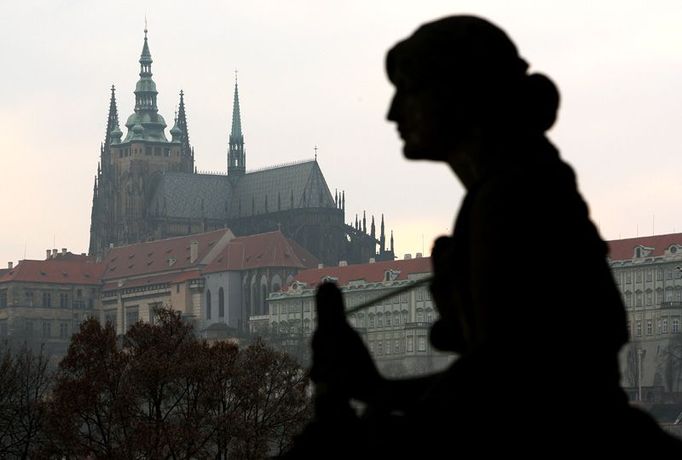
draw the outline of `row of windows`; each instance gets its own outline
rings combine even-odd
[[[163,156],[170,157],[170,148],[167,147],[162,149],[162,148],[156,145],[153,149],[153,151],[151,146],[146,146],[144,151],[145,155],[151,156],[149,155],[161,156],[163,151]],[[119,158],[127,157],[131,155],[131,148],[126,148],[124,149],[119,149],[118,154]],[[132,148],[132,154],[134,155],[140,153],[142,153],[142,149]]]
[[[410,353],[415,350],[415,342],[414,337],[409,336],[404,338],[404,345],[402,340],[398,338],[381,340],[373,340],[369,341],[369,347],[370,353],[379,356],[383,355],[398,354],[405,352]],[[427,349],[427,343],[426,336],[418,336],[416,342],[416,350],[419,352],[425,352]]]
[[[656,335],[668,334],[668,327],[670,323],[670,333],[676,334],[680,332],[680,319],[674,319],[669,323],[669,319],[660,319],[656,321]],[[635,329],[634,334],[639,337],[643,335],[643,324],[646,328],[646,336],[654,335],[654,320],[646,320],[644,325],[642,320],[637,320],[635,323]],[[630,330],[630,325],[627,326]]]
[[[646,269],[616,271],[614,274],[616,281],[620,284],[631,284],[634,278],[635,283],[642,283],[643,281],[650,282],[654,281],[654,276],[657,281],[661,281],[665,278],[667,280],[679,279],[682,278],[682,272],[676,268],[666,268],[665,270],[662,268],[650,268]]]
[[[62,321],[59,322],[50,320],[42,320],[42,330],[41,337],[46,339],[53,338],[67,339],[69,336],[69,323]],[[27,338],[36,337],[36,321],[32,320],[24,320],[24,333]],[[0,335],[7,336],[7,329],[5,324],[0,333]],[[58,323],[58,330],[56,324],[53,329],[53,323]]]
[[[671,301],[682,301],[682,289],[666,289],[664,292],[661,288],[655,291],[649,290],[645,292],[640,292],[640,291],[633,293],[627,291],[624,295],[624,302],[627,307],[638,307],[654,305],[664,301],[668,302]]]

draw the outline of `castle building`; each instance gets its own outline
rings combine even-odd
[[[622,385],[632,400],[648,402],[682,401],[682,233],[677,233],[609,241],[609,263],[625,304],[629,327],[630,341],[621,352]]]
[[[431,274],[431,258],[423,258],[419,253],[417,258],[352,265],[318,268],[300,271],[286,289],[271,294],[268,298],[269,309],[265,315],[250,317],[250,327],[253,334],[261,335],[305,364],[309,364],[309,342],[316,323],[315,300],[315,289],[322,281],[331,280],[338,284],[344,296],[346,308],[351,308],[416,282]],[[385,375],[395,377],[418,375],[442,369],[452,360],[452,355],[439,352],[432,347],[428,338],[430,328],[436,318],[436,313],[428,287],[424,285],[387,299],[350,316],[349,321],[363,338],[380,371]]]
[[[73,254],[64,248],[61,252],[47,250],[46,260],[22,260],[15,267],[10,261],[8,268],[0,271],[0,341],[7,342],[16,347],[26,346],[36,349],[42,347],[48,355],[65,355],[72,334],[78,331],[81,321],[91,316],[97,316],[96,310],[100,292],[100,283],[105,264],[95,262],[91,256]]]
[[[102,258],[109,249],[115,246],[229,228],[238,236],[248,235],[279,230],[309,251],[326,265],[336,265],[340,260],[352,263],[366,262],[371,258],[378,260],[394,259],[393,245],[387,248],[383,216],[381,222],[381,233],[377,238],[373,216],[369,233],[366,215],[350,224],[345,223],[345,192],[332,194],[316,159],[254,171],[247,171],[245,143],[242,128],[238,84],[235,80],[232,123],[227,152],[227,174],[199,174],[196,169],[194,150],[190,144],[184,93],[180,92],[178,111],[168,139],[165,133],[166,122],[158,112],[156,84],[152,78],[152,60],[146,30],[140,61],[140,77],[135,90],[135,109],[124,124],[127,130],[125,138],[120,128],[114,87],[112,86],[105,138],[100,150],[100,159],[94,184],[89,253]]]
[[[280,231],[237,237],[228,228],[202,233],[114,247],[108,251],[103,262],[105,269],[102,275],[100,322],[113,324],[119,334],[125,333],[129,327],[138,321],[154,322],[156,308],[170,307],[182,313],[183,317],[193,325],[200,336],[207,337],[221,333],[225,336],[240,335],[245,330],[249,316],[265,313],[265,300],[271,292],[277,291],[298,272],[318,265],[318,260],[294,241],[286,238]]]

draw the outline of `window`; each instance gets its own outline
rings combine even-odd
[[[663,279],[663,270],[659,268],[659,269],[656,270],[656,279],[659,281]]]
[[[25,320],[25,334],[27,338],[33,337],[34,328],[32,320]]]
[[[391,325],[391,315],[392,314],[388,313],[385,315],[386,327],[390,327]]]
[[[211,294],[210,290],[207,290],[206,295],[206,319],[211,319]]]
[[[219,318],[224,318],[225,314],[224,303],[224,292],[223,287],[219,287]]]
[[[126,325],[128,329],[138,322],[139,318],[139,312],[138,307],[132,307],[126,309]]]
[[[417,350],[422,352],[426,351],[426,337],[424,336],[419,336],[418,339],[417,346]]]
[[[7,305],[7,290],[5,289],[1,290],[0,291],[0,307],[6,307]]]
[[[397,337],[395,340],[394,338],[394,353],[396,354],[400,353],[400,341]]]
[[[652,280],[652,271],[651,269],[647,269],[646,272],[646,280],[647,282],[651,282]]]
[[[667,319],[663,319],[662,322],[662,332],[663,334],[667,334],[668,332],[668,321]]]
[[[429,309],[428,308],[426,315],[426,320],[428,323],[432,323],[433,321],[433,310]]]
[[[116,310],[110,310],[105,312],[105,323],[107,324],[111,324],[114,329],[117,329],[117,314]]]
[[[152,153],[152,148],[150,146],[146,146],[145,149],[145,155],[151,155]]]
[[[409,354],[410,353],[414,351],[414,339],[412,336],[408,336],[407,338],[406,336],[406,350]]]
[[[63,322],[61,323],[60,324],[60,328],[59,337],[62,339],[66,339],[68,336],[68,323],[64,322]]]
[[[383,351],[383,342],[382,340],[378,340],[377,344],[378,346],[377,351],[377,355],[382,355]]]
[[[632,281],[632,275],[630,271],[627,271],[626,274],[626,284],[630,284]]]
[[[653,303],[653,295],[651,291],[647,291],[646,296],[646,305],[652,305]]]
[[[33,291],[27,290],[24,295],[25,295],[25,302],[27,306],[33,306]]]
[[[420,307],[416,312],[416,322],[423,322],[424,320],[424,313],[422,309]]]
[[[369,327],[372,328],[375,326],[375,316],[372,314],[370,314],[369,317]]]
[[[674,333],[679,333],[679,319],[673,319],[672,322],[671,332]]]
[[[6,337],[8,336],[8,332],[7,321],[5,320],[0,320],[0,337]]]
[[[637,270],[636,273],[636,281],[637,283],[641,283],[642,281],[642,270]]]
[[[423,291],[422,289],[418,289],[416,292],[416,300],[418,301],[422,301],[423,299]]]
[[[51,293],[49,292],[43,292],[43,307],[51,307]]]
[[[60,303],[60,308],[66,308],[68,305],[68,294],[66,293],[60,293],[60,298],[59,305]]]
[[[652,335],[653,333],[653,327],[652,320],[647,320],[646,325],[646,335]]]
[[[643,296],[641,292],[637,292],[635,298],[636,296],[636,307],[642,307],[643,301]]]
[[[401,316],[402,316],[401,321],[404,325],[405,324],[408,322],[408,314],[407,310],[403,310]]]
[[[657,321],[657,327],[656,332],[659,336],[662,332],[662,321],[663,320],[659,319]]]
[[[396,312],[393,313],[393,325],[395,326],[399,326],[400,324],[400,313],[396,311]]]
[[[48,321],[43,321],[42,328],[42,337],[45,338],[50,338],[51,336],[51,323]]]
[[[641,336],[642,334],[642,324],[641,320],[637,320],[636,323],[636,330],[635,335],[637,336]]]
[[[376,320],[377,318],[377,327],[383,327],[383,316],[382,314],[378,314]]]

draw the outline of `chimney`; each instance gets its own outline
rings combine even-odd
[[[324,268],[324,264],[320,263],[319,263],[317,267],[319,269],[320,269]]]
[[[371,264],[375,263],[375,257],[374,259],[373,257],[369,259],[369,263]]]
[[[52,251],[52,257],[55,258],[58,254],[58,249],[54,248]]]
[[[195,263],[198,258],[199,247],[199,243],[197,240],[193,240],[190,244],[190,263]]]
[[[62,248],[61,250],[61,254],[64,255],[66,255],[67,251],[67,248]]]
[[[339,263],[339,267],[346,267],[348,265],[347,262],[348,261],[342,260]]]
[[[422,258],[422,254],[423,253],[420,252],[416,253],[415,258],[420,259],[418,258]]]
[[[13,263],[14,262],[10,261],[8,263],[8,269],[11,269],[9,270],[13,269]]]
[[[51,255],[51,251],[52,250],[48,249],[46,251],[46,260],[50,259]]]
[[[81,252],[81,256],[86,256],[87,254],[83,252],[82,254]]]
[[[405,254],[404,256],[404,260],[411,260],[412,258],[411,254]]]

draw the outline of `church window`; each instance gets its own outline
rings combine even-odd
[[[210,320],[211,318],[211,294],[210,290],[207,290],[206,295],[206,318]]]
[[[224,317],[224,291],[222,287],[220,287],[219,290],[219,317],[222,318]]]

